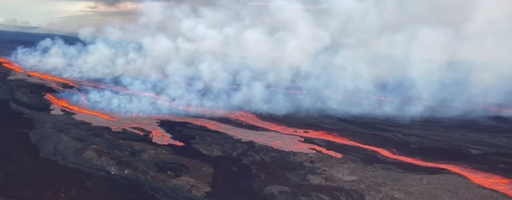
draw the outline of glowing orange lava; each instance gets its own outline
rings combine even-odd
[[[279,149],[287,151],[301,152],[306,153],[315,153],[309,149],[318,151],[337,158],[342,158],[342,154],[328,150],[322,147],[312,144],[304,143],[302,138],[298,137],[286,137],[282,135],[276,135],[275,133],[271,133],[258,131],[253,131],[245,129],[235,127],[211,120],[194,118],[182,117],[177,117],[174,116],[170,117],[159,117],[162,119],[167,119],[173,121],[186,122],[200,126],[202,126],[212,130],[225,133],[241,139],[245,139],[253,141],[257,143],[267,145]]]
[[[60,78],[48,75],[49,74],[43,74],[36,72],[26,72],[27,75],[42,79],[48,81],[50,81],[65,84],[71,86],[77,87],[77,85],[76,85],[70,81]],[[3,66],[12,70],[16,72],[24,73],[25,71],[20,67],[16,64],[4,58],[0,58],[0,64],[1,62]]]
[[[261,131],[254,131],[235,127],[211,120],[172,116],[155,116],[150,118],[133,116],[126,117],[118,116],[114,118],[102,113],[91,111],[87,109],[78,107],[70,104],[64,100],[58,99],[49,93],[46,98],[52,102],[56,106],[78,114],[73,117],[79,120],[88,122],[94,125],[111,127],[115,132],[124,129],[144,136],[144,133],[135,129],[135,127],[150,131],[154,142],[161,144],[171,144],[183,147],[184,143],[173,140],[168,133],[158,126],[159,120],[169,120],[179,122],[186,122],[207,128],[216,131],[224,133],[243,140],[250,141],[269,146],[279,150],[307,153],[315,153],[315,151],[319,151],[337,158],[342,158],[342,154],[331,151],[316,145],[304,143],[302,138],[295,136],[284,135],[275,132]],[[109,120],[115,119],[116,123],[111,123],[88,118],[87,115],[93,116]],[[57,113],[62,114],[58,110]]]
[[[46,95],[46,96],[49,101],[53,103],[73,111],[80,113],[84,113],[90,115],[96,116],[104,119],[112,121],[116,121],[116,119],[107,115],[97,112],[75,106],[69,103],[65,100],[55,98],[53,95],[49,94]]]
[[[455,165],[429,162],[414,158],[404,156],[393,153],[388,150],[359,143],[352,140],[322,131],[318,131],[292,128],[261,120],[256,116],[250,113],[242,112],[229,112],[218,110],[180,106],[154,94],[142,92],[133,92],[120,87],[86,82],[82,81],[72,81],[33,72],[25,72],[22,68],[6,59],[0,58],[1,65],[16,72],[23,73],[45,80],[75,86],[86,86],[119,91],[131,94],[149,96],[156,98],[161,101],[165,102],[170,106],[191,112],[220,117],[226,117],[273,131],[288,135],[326,140],[340,144],[354,146],[373,151],[388,158],[421,166],[444,169],[464,176],[473,182],[484,187],[495,190],[512,197],[512,180],[507,178],[465,167]],[[249,130],[234,127],[210,120],[193,118],[165,116],[155,118],[186,122],[206,127],[210,129],[226,133],[242,139],[249,140],[275,147],[279,149],[296,151],[308,153],[311,149],[325,153],[335,157],[341,158],[341,154],[327,150],[324,148],[310,144],[291,142],[298,137],[292,139],[288,138],[281,138],[274,136],[267,138],[256,138],[252,132],[243,133]],[[78,113],[82,113],[94,116],[111,121],[116,121],[117,119],[108,115],[75,106],[64,100],[58,99],[51,94],[47,94],[46,98],[54,104]],[[158,130],[151,126],[152,134],[165,134],[164,130]],[[493,107],[487,109],[499,111],[510,111],[499,108]],[[393,99],[383,97],[375,97],[381,100],[389,101]],[[179,146],[184,144],[179,142],[173,142]],[[145,127],[148,125],[143,124],[136,127]],[[133,132],[143,133],[133,129]],[[150,123],[157,123],[153,121]]]
[[[45,74],[43,74],[35,72],[28,72],[27,74],[31,76],[35,77],[49,81],[53,81],[54,82],[66,84],[70,86],[77,87],[79,87],[78,86],[71,82],[67,80],[60,78],[55,77]]]
[[[0,58],[0,64],[1,62],[3,66],[16,72],[24,72],[24,70],[20,67],[15,64],[4,58]]]
[[[46,98],[56,106],[52,112],[61,114],[61,111],[55,109],[61,108],[78,114],[74,116],[75,119],[87,122],[93,125],[109,127],[114,131],[120,131],[123,129],[142,135],[144,135],[144,133],[133,128],[140,128],[146,130],[150,132],[150,136],[153,140],[153,142],[163,145],[171,144],[178,146],[182,146],[185,144],[183,143],[172,139],[170,134],[166,133],[163,129],[158,126],[159,121],[154,119],[141,118],[141,119],[128,118],[118,117],[112,117],[108,115],[98,112],[83,108],[78,107],[69,103],[65,100],[59,99],[50,94],[46,94]],[[97,118],[91,118],[87,116],[92,116]],[[102,119],[104,120],[97,120]]]
[[[386,157],[397,160],[425,167],[439,168],[448,170],[466,177],[473,182],[480,185],[500,192],[512,197],[512,180],[507,178],[465,167],[448,164],[441,164],[424,161],[417,159],[395,154],[387,150],[380,148],[362,144],[349,140],[349,139],[327,133],[327,132],[302,129],[289,128],[283,125],[279,125],[261,120],[253,114],[247,113],[238,113],[228,116],[228,117],[260,127],[286,134],[294,135],[325,140],[347,145],[355,146],[376,152]]]

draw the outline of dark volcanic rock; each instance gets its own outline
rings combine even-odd
[[[171,148],[154,144],[147,138],[139,137],[131,132],[112,132],[108,128],[98,127],[93,127],[83,122],[77,121],[68,115],[48,117],[48,113],[35,112],[22,108],[18,105],[13,104],[16,110],[24,111],[27,116],[33,119],[34,128],[30,133],[31,139],[39,148],[42,156],[55,160],[62,164],[88,171],[92,173],[99,173],[111,176],[127,178],[134,181],[142,183],[157,195],[163,197],[179,197],[179,199],[194,199],[205,196],[207,192],[211,191],[209,184],[211,182],[213,170],[209,165],[197,160],[176,156]]]
[[[24,124],[12,124],[24,130],[18,130],[36,146],[40,156],[49,159],[37,158],[48,162],[55,161],[65,166],[74,168],[76,172],[65,174],[71,176],[86,172],[110,181],[116,180],[128,184],[124,188],[129,197],[109,194],[83,195],[84,191],[98,191],[104,184],[100,181],[70,182],[69,187],[61,188],[57,185],[50,188],[35,184],[18,184],[11,176],[21,174],[8,171],[0,171],[0,195],[10,198],[33,199],[44,190],[49,192],[48,197],[63,199],[131,199],[228,200],[415,200],[503,200],[511,198],[497,192],[483,188],[462,177],[443,170],[420,167],[383,158],[372,152],[316,139],[307,139],[306,142],[315,143],[344,154],[343,158],[339,159],[318,153],[308,154],[285,152],[250,142],[243,142],[228,135],[185,123],[161,122],[160,126],[173,135],[175,139],[184,142],[185,146],[163,146],[153,143],[150,138],[125,131],[113,132],[109,128],[92,126],[85,122],[75,120],[69,113],[62,115],[51,115],[49,111],[50,103],[43,98],[43,94],[54,90],[38,84],[6,79],[10,72],[2,68],[0,72],[0,99],[7,108],[2,111],[5,119],[22,114],[25,118]],[[441,134],[447,130],[455,131],[454,138],[467,137],[467,132],[430,122],[399,124],[373,119],[337,119],[320,117],[308,119],[275,118],[271,120],[306,128],[316,128],[333,131],[372,145],[393,149],[434,160],[452,152],[456,155],[470,155],[466,153],[458,154],[463,147],[451,145],[457,142],[442,140]],[[485,144],[479,144],[473,141],[459,143],[484,153],[511,153],[503,146],[511,143],[507,140],[494,141],[484,138]],[[449,152],[439,156],[411,153],[416,149],[426,147],[439,150],[443,148]],[[48,170],[33,163],[24,167],[26,171]],[[485,164],[470,160],[462,160],[469,165]],[[504,166],[510,166],[505,156],[496,156],[503,160]],[[3,190],[3,186],[16,190],[16,194]],[[17,147],[5,145],[4,153]],[[501,147],[493,151],[492,144]],[[140,191],[148,191],[153,195],[144,194]]]
[[[155,199],[142,185],[131,182],[124,179],[103,177],[89,174],[79,170],[64,166],[47,159],[41,158],[35,145],[31,144],[28,133],[33,127],[29,118],[22,117],[21,113],[13,111],[10,107],[9,102],[0,99],[0,119],[0,161],[0,196],[15,200],[59,200],[57,199],[88,200],[92,199],[103,200],[121,199],[130,200],[145,199],[150,200]]]

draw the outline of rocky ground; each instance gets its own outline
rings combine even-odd
[[[35,145],[33,151],[39,155],[25,159],[42,161],[22,161],[17,166],[13,160],[0,165],[0,197],[23,200],[60,199],[119,199],[220,200],[474,200],[506,200],[510,197],[475,184],[465,178],[440,169],[426,168],[391,160],[362,149],[319,140],[305,140],[345,154],[343,158],[339,159],[318,153],[310,154],[287,152],[249,142],[243,142],[224,134],[188,124],[165,121],[160,125],[178,140],[184,142],[185,146],[162,146],[154,143],[147,137],[128,132],[112,132],[109,128],[92,126],[87,123],[76,120],[69,115],[50,115],[50,104],[43,97],[43,92],[52,92],[50,88],[18,80],[7,80],[9,70],[0,69],[0,104],[3,119],[0,128],[6,131],[2,140],[5,144],[0,149],[0,158],[15,160],[25,154],[10,156],[28,142]],[[396,150],[407,155],[435,161],[451,161],[512,178],[512,153],[510,133],[512,126],[506,119],[472,122],[429,121],[401,123],[379,119],[339,119],[327,117],[303,118],[303,117],[266,118],[270,120],[299,127],[325,129],[367,144]],[[16,142],[16,137],[28,137],[15,145],[7,145]],[[26,170],[11,168],[22,165]],[[55,163],[64,168],[56,170]],[[52,180],[48,174],[62,181]],[[47,182],[54,185],[48,189]],[[53,163],[42,166],[43,162]],[[485,129],[486,125],[495,129]],[[65,179],[57,176],[70,177]]]

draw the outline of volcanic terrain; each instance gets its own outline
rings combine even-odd
[[[29,46],[44,38],[55,36],[24,33],[0,32],[1,73],[0,78],[1,137],[0,154],[0,198],[33,200],[85,199],[258,200],[444,200],[489,200],[512,199],[512,119],[491,115],[506,109],[494,109],[487,118],[452,119],[434,118],[404,122],[391,119],[358,117],[342,118],[327,116],[261,116],[243,112],[231,112],[198,108],[182,107],[154,94],[125,90],[116,86],[78,80],[70,80],[29,71],[9,60],[8,56],[18,46]],[[88,108],[86,90],[109,90],[129,95],[144,95],[158,103],[192,114],[188,116],[124,116]],[[59,96],[64,91],[84,95],[83,102],[71,102]],[[78,42],[77,38],[65,37],[66,42]]]

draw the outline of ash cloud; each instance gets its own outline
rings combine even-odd
[[[177,2],[146,2],[140,4],[138,22],[130,24],[114,24],[103,28],[101,37],[93,37],[94,30],[86,28],[80,33],[85,45],[67,45],[58,40],[45,40],[35,47],[18,49],[10,58],[30,69],[68,78],[114,82],[134,90],[148,91],[165,96],[183,105],[248,111],[273,114],[303,113],[309,114],[360,115],[404,117],[475,115],[488,114],[484,107],[499,102],[511,101],[512,63],[512,24],[512,2],[505,0],[386,0],[342,0],[295,1],[281,0],[247,3],[231,0],[225,0],[214,3],[199,3],[191,5]],[[148,108],[155,112],[153,102],[131,97],[107,97],[118,94],[94,92],[97,107],[115,109],[123,113]],[[290,88],[306,91],[299,96],[279,91],[275,88],[283,89]],[[234,90],[210,85],[237,85]],[[382,96],[393,100],[382,100]]]

